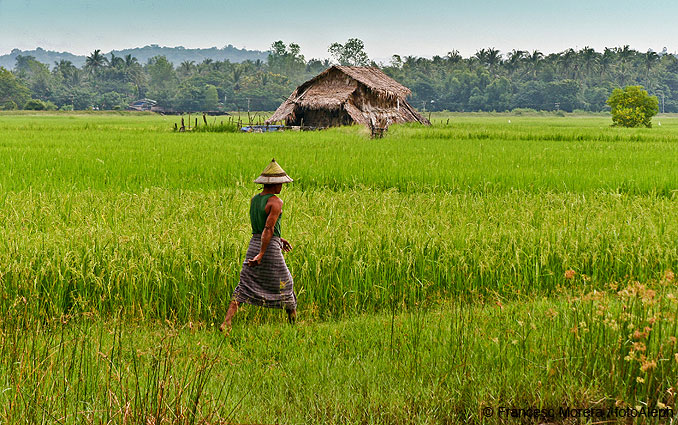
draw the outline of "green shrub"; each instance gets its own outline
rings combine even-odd
[[[198,132],[236,132],[240,131],[240,127],[233,123],[223,123],[218,124],[210,125],[200,125],[192,130]]]
[[[26,110],[43,110],[47,109],[47,105],[42,101],[38,99],[29,99],[24,106],[25,111]]]
[[[613,126],[634,127],[651,127],[651,118],[658,113],[658,100],[656,96],[651,96],[644,90],[642,86],[628,86],[624,89],[615,89],[606,102],[611,108],[613,122]]]
[[[524,114],[528,115],[532,115],[537,114],[538,111],[534,109],[530,108],[514,108],[512,111],[513,114],[519,116]]]
[[[9,100],[0,105],[0,110],[14,110],[18,109],[18,108],[17,104],[13,101],[11,100]]]

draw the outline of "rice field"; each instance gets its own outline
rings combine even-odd
[[[426,312],[394,310],[376,314],[362,314],[343,321],[301,322],[293,328],[279,323],[236,323],[228,340],[213,330],[193,324],[147,324],[88,316],[46,327],[36,323],[26,328],[14,323],[3,323],[3,343],[0,349],[0,419],[5,423],[297,423],[385,423],[389,424],[490,423],[565,423],[588,422],[583,413],[567,413],[576,409],[610,409],[614,412],[657,409],[664,417],[641,417],[637,423],[670,423],[666,406],[675,406],[675,386],[678,370],[676,355],[676,282],[664,280],[653,287],[635,284],[577,297],[537,298],[525,303],[476,303],[450,302]],[[502,407],[541,409],[544,413],[523,421],[499,414]],[[597,419],[610,423],[627,423],[626,418],[614,413]]]
[[[0,115],[0,340],[0,423],[507,423],[518,419],[498,416],[498,408],[673,407],[678,386],[676,272],[678,261],[678,117],[660,116],[652,129],[613,129],[607,116],[434,115],[434,127],[393,126],[384,139],[370,140],[364,128],[350,127],[319,132],[254,134],[172,132],[176,118],[150,115],[72,114]],[[258,190],[252,181],[273,156],[296,181],[283,189],[284,211],[281,231],[295,249],[285,257],[295,280],[300,324],[286,328],[279,312],[246,307],[237,316],[229,339],[216,332],[236,283],[249,239],[248,199]],[[530,423],[561,423],[571,419],[558,416],[526,419]]]
[[[649,129],[623,129],[610,127],[608,118],[566,118],[463,116],[442,121],[432,128],[408,127],[393,128],[385,140],[368,140],[364,129],[351,127],[310,133],[285,132],[281,134],[175,133],[172,129],[177,117],[113,115],[56,115],[52,116],[0,115],[0,156],[6,165],[0,172],[0,188],[4,191],[32,190],[63,192],[89,189],[116,192],[135,192],[157,187],[170,190],[209,191],[242,186],[253,190],[252,179],[273,156],[295,177],[294,188],[299,190],[328,189],[335,191],[367,187],[374,190],[394,189],[399,192],[414,193],[429,191],[484,194],[519,190],[532,193],[586,193],[601,191],[638,195],[653,194],[674,197],[678,178],[678,148],[675,142],[678,119],[660,118],[662,125]]]

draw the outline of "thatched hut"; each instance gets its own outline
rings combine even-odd
[[[300,126],[324,127],[346,125],[357,123],[373,128],[386,128],[393,123],[416,122],[430,125],[429,120],[419,114],[405,99],[412,92],[376,68],[368,67],[333,66],[298,87],[267,121],[267,123],[283,122],[287,125]]]

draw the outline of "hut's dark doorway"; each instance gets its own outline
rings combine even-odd
[[[336,109],[330,110],[326,109],[322,110],[304,109],[298,108],[295,112],[293,120],[288,120],[287,125],[297,126],[301,125],[315,127],[324,127],[348,125],[355,123],[348,113],[342,109]]]

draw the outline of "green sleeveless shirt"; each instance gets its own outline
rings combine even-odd
[[[252,234],[261,234],[264,229],[268,215],[265,210],[268,199],[274,194],[268,194],[264,195],[258,194],[251,199],[250,210],[250,215],[252,230]],[[280,226],[280,219],[282,215],[282,211],[274,226],[273,233],[274,236],[281,237]]]

